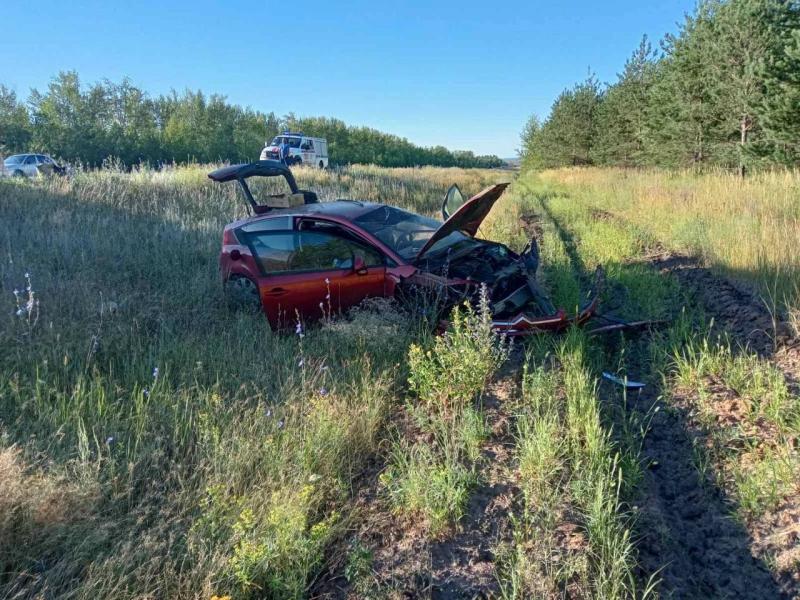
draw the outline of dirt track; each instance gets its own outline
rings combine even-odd
[[[640,393],[629,395],[624,410],[631,411],[640,423],[650,423],[642,442],[642,458],[647,466],[637,507],[639,539],[638,547],[642,583],[655,576],[659,580],[658,593],[671,598],[800,598],[800,576],[796,565],[800,564],[800,497],[788,498],[778,509],[746,527],[734,518],[735,507],[714,483],[697,469],[697,449],[704,447],[706,435],[696,417],[693,397],[674,397],[668,406],[663,402],[658,377],[648,374],[647,339],[633,334],[625,340],[629,372],[653,382]],[[745,285],[714,274],[696,259],[667,252],[659,246],[648,256],[636,260],[647,263],[666,277],[674,277],[688,303],[702,309],[708,319],[713,319],[714,333],[730,338],[738,348],[753,351],[777,365],[797,393],[800,351],[789,327],[769,312],[765,303]],[[546,217],[553,223],[578,276],[585,271],[574,236],[550,212],[546,199],[542,203]],[[603,211],[593,211],[593,217],[627,227],[625,220]],[[619,402],[619,391],[606,382],[600,389],[608,402]],[[763,560],[773,556],[778,571],[771,573]],[[524,228],[539,219],[534,215],[523,219]]]
[[[790,565],[800,558],[800,497],[787,498],[778,509],[743,527],[731,517],[732,506],[723,493],[707,481],[698,481],[697,471],[692,465],[693,446],[703,446],[705,435],[694,413],[693,398],[679,395],[673,401],[673,411],[662,411],[653,422],[651,431],[645,440],[645,453],[659,462],[659,468],[650,470],[647,483],[653,505],[648,513],[657,523],[667,518],[671,530],[681,532],[677,539],[666,545],[651,533],[646,534],[641,549],[643,562],[666,550],[677,555],[663,571],[664,588],[690,592],[686,583],[695,582],[696,592],[706,596],[747,598],[800,597],[800,573]],[[772,315],[763,301],[745,285],[720,277],[691,257],[663,253],[650,258],[652,265],[666,275],[675,277],[688,298],[713,318],[716,332],[730,337],[736,346],[754,351],[780,368],[796,394],[798,377],[798,346],[789,326]],[[734,411],[728,410],[718,417],[737,427],[739,416]],[[769,555],[779,570],[772,578],[763,562]],[[654,400],[652,392],[643,401],[646,405]],[[723,395],[728,391],[721,389],[711,393]],[[730,405],[717,403],[721,410]]]

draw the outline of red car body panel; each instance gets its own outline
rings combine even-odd
[[[256,215],[231,223],[225,227],[219,265],[224,283],[242,277],[256,285],[258,300],[271,325],[275,328],[291,327],[298,320],[314,320],[344,311],[368,297],[392,297],[403,282],[419,286],[456,292],[457,297],[475,291],[481,280],[472,273],[441,275],[417,267],[423,255],[439,240],[457,231],[472,238],[508,184],[491,186],[468,200],[450,216],[423,246],[412,261],[406,260],[379,239],[354,222],[358,217],[385,205],[352,201],[317,202],[314,192],[304,192],[307,203],[291,208],[274,209],[256,203],[243,179],[255,175],[273,176],[277,172],[285,176],[293,193],[301,192],[285,166],[268,160],[256,163],[226,167],[209,174],[209,178],[222,182],[238,179]],[[341,261],[334,256],[332,268],[304,271],[272,270],[275,261],[282,265],[284,250],[270,239],[270,233],[297,236],[307,232],[350,244],[350,258],[344,261],[347,267],[336,267]],[[523,311],[510,318],[499,318],[494,321],[495,330],[510,336],[530,335],[537,332],[563,330],[571,324],[582,324],[593,315],[597,307],[597,293],[594,299],[574,317],[570,318],[563,309],[544,316],[534,316]],[[309,244],[313,255],[314,243],[293,237],[286,250],[286,266]],[[250,244],[261,234],[273,244],[261,247],[265,253],[255,257]],[[382,264],[368,265],[356,255],[360,247],[373,262],[377,260],[376,250],[383,257]],[[331,257],[319,250],[329,243],[325,242],[315,250],[327,261]],[[517,261],[524,259],[505,248]],[[270,225],[267,221],[281,219]]]
[[[231,223],[225,228],[224,241],[233,242],[223,244],[219,265],[225,281],[233,275],[245,276],[254,281],[258,287],[263,310],[273,328],[284,328],[293,325],[299,316],[302,320],[316,320],[330,314],[338,314],[357,304],[368,297],[393,297],[398,283],[417,271],[416,267],[407,264],[381,241],[352,223],[350,219],[339,215],[308,212],[291,215],[292,209],[284,209],[271,214],[247,218]],[[233,232],[240,227],[264,220],[292,216],[292,226],[295,231],[303,220],[336,224],[368,245],[378,250],[388,259],[386,265],[366,267],[358,272],[351,268],[309,272],[264,274],[258,266],[249,246],[238,243]],[[375,206],[369,204],[367,210],[353,211],[357,217]],[[234,259],[234,251],[238,252],[239,259]]]

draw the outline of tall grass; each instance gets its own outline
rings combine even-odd
[[[540,175],[541,180],[561,190],[567,190],[582,206],[595,207],[623,217],[672,249],[699,255],[711,265],[732,276],[756,284],[769,301],[796,311],[800,306],[800,271],[796,250],[800,244],[800,173],[780,171],[755,173],[744,180],[726,172],[698,174],[690,171],[635,170],[582,168],[547,171]]]
[[[294,336],[272,334],[262,316],[230,313],[221,296],[217,262],[222,226],[245,212],[235,186],[214,184],[206,178],[206,166],[159,171],[79,173],[71,179],[0,183],[0,307],[0,426],[0,596],[17,598],[200,597],[218,596],[299,598],[322,565],[328,545],[345,523],[353,483],[382,439],[386,418],[403,384],[407,349],[417,330],[389,304],[377,304]],[[386,201],[434,215],[448,184],[455,182],[472,194],[489,182],[490,174],[452,169],[397,170],[357,167],[335,171],[297,170],[300,186],[318,189],[322,198],[349,197]]]
[[[739,243],[744,253],[785,250],[785,256],[772,255],[783,262],[788,287],[799,262],[790,247],[792,239],[758,240],[760,220],[750,223],[756,231],[740,232],[740,240],[724,237],[724,224],[747,218],[747,214],[712,213],[696,199],[703,196],[720,208],[726,201],[709,197],[710,190],[729,191],[729,209],[743,200],[743,189],[755,190],[754,183],[729,179],[727,175],[699,175],[588,169],[526,174],[514,186],[542,202],[539,208],[558,224],[559,238],[573,247],[567,253],[547,231],[544,239],[545,275],[555,289],[570,290],[563,282],[570,267],[589,272],[597,263],[606,265],[608,292],[603,299],[603,309],[635,319],[666,319],[670,325],[639,340],[627,338],[615,354],[605,353],[606,369],[616,364],[621,375],[626,375],[627,352],[638,356],[633,363],[640,377],[661,388],[661,399],[685,413],[697,439],[695,460],[701,481],[719,487],[730,501],[732,516],[738,517],[759,539],[775,539],[773,516],[796,497],[800,478],[800,455],[797,450],[800,399],[779,367],[722,337],[711,337],[709,317],[686,297],[675,280],[640,262],[659,237],[675,247],[704,254],[712,264],[725,269],[709,248],[719,248],[732,253]],[[623,500],[641,479],[635,454],[637,439],[647,432],[649,415],[642,415],[640,423],[615,420]],[[789,215],[793,201],[788,192],[798,186],[795,175],[763,174],[756,176],[776,197],[759,191],[761,204],[749,212],[783,214],[782,228],[797,223]],[[526,439],[535,434],[542,465],[556,449],[565,455],[569,436],[555,435],[544,424],[526,430]],[[702,246],[703,237],[693,239],[696,245],[681,246],[671,235],[693,216],[706,219],[697,230],[714,239],[712,245]],[[752,550],[783,575],[797,571],[786,546],[780,562],[763,550],[763,542]],[[738,273],[757,283],[768,284],[758,272]],[[683,204],[674,194],[678,184],[686,186]],[[596,497],[600,505],[613,497],[604,492]],[[555,375],[538,373],[536,381],[547,380]],[[575,436],[589,446],[589,435]],[[534,396],[536,407],[549,404]],[[564,382],[561,389],[574,388],[574,383]],[[608,211],[623,218],[608,217]]]
[[[653,591],[648,582],[640,582],[635,573],[636,553],[631,531],[634,522],[626,509],[626,495],[638,479],[638,460],[634,449],[622,447],[612,434],[606,407],[603,411],[597,387],[598,360],[604,356],[601,347],[577,328],[560,337],[543,337],[530,343],[516,422],[517,481],[521,492],[521,510],[514,520],[513,542],[500,548],[499,580],[504,597],[515,599],[572,595],[579,597],[620,598],[647,596]],[[590,239],[591,225],[583,222],[580,208],[573,213],[568,199],[553,197],[547,189],[523,176],[515,184],[513,195],[506,200],[515,204],[516,217],[537,214],[540,230],[541,278],[557,304],[572,309],[581,302],[582,281],[594,265],[583,245],[565,235],[564,225],[586,225],[581,241]],[[520,246],[518,223],[501,215],[490,221],[488,225],[516,246]],[[633,460],[624,460],[633,452]]]

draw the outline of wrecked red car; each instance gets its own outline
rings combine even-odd
[[[578,314],[569,316],[565,310],[553,306],[537,282],[538,250],[534,239],[519,255],[502,244],[476,238],[478,228],[509,184],[496,184],[465,200],[456,186],[449,189],[442,206],[443,222],[385,204],[354,200],[319,202],[316,193],[299,189],[290,170],[279,162],[267,160],[221,168],[208,175],[215,182],[238,181],[252,215],[224,227],[220,264],[226,295],[233,304],[262,308],[274,328],[292,326],[297,319],[314,320],[344,311],[368,297],[407,297],[420,294],[436,297],[440,315],[445,317],[452,306],[466,299],[474,299],[485,284],[496,329],[512,336],[565,328],[572,323],[582,323],[591,317],[597,306],[596,290]],[[254,177],[282,177],[288,189],[256,199],[247,179]]]

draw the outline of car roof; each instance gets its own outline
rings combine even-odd
[[[348,221],[352,221],[360,216],[384,205],[384,204],[363,201],[339,199],[334,201],[303,204],[295,207],[271,209],[268,213],[248,217],[230,224],[231,228],[238,227],[244,224],[279,216],[293,216],[316,215],[337,217]]]

